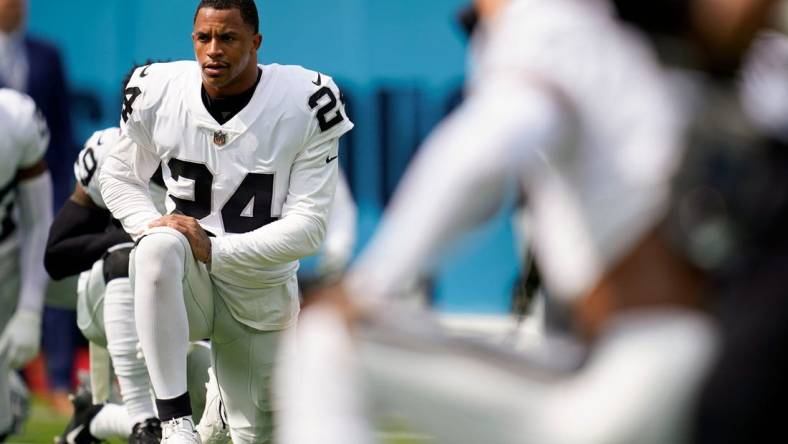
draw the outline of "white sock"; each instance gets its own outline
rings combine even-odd
[[[116,404],[106,404],[93,419],[90,423],[90,433],[95,437],[101,440],[117,437],[122,438],[126,438],[131,434],[134,423],[129,416],[124,406]]]
[[[139,242],[134,253],[134,291],[136,322],[140,342],[156,397],[160,399],[172,399],[187,392],[186,362],[189,342],[188,337],[188,322],[183,293],[183,283],[186,254],[192,254],[181,241],[183,235],[171,229],[172,233],[159,231],[148,235]]]
[[[104,309],[104,321],[107,340],[107,346],[119,384],[124,405],[133,423],[137,423],[156,416],[151,391],[150,380],[144,359],[138,355],[137,346],[139,342],[135,323],[134,308],[134,298],[128,278],[116,278],[108,283],[105,290]]]

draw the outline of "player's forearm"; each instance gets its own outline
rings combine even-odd
[[[340,173],[337,183],[333,206],[329,219],[324,244],[322,248],[323,257],[319,267],[334,270],[341,270],[346,267],[352,255],[356,240],[357,222],[357,208],[344,175]]]
[[[150,199],[145,186],[110,177],[102,174],[101,179],[103,194],[106,204],[115,218],[121,221],[125,231],[135,240],[142,236],[150,223],[161,216]]]
[[[44,261],[45,268],[52,278],[58,280],[89,269],[112,245],[130,241],[129,236],[120,228],[107,229],[110,219],[109,211],[98,208],[89,208],[68,200],[57,214],[50,229]]]
[[[115,218],[121,222],[125,231],[135,240],[142,236],[150,223],[161,216],[150,198],[147,181],[140,179],[141,174],[149,179],[156,167],[157,163],[152,166],[148,165],[141,166],[146,171],[138,172],[133,169],[126,160],[112,155],[106,159],[99,177],[100,185],[105,204]],[[134,166],[140,168],[139,164]]]
[[[72,276],[87,270],[112,246],[132,241],[126,232],[118,228],[106,232],[72,237],[56,244],[48,246],[45,259],[45,267],[51,278],[57,280]]]
[[[48,277],[43,265],[48,230],[52,220],[52,182],[48,171],[44,173],[21,182],[18,188],[22,241],[20,253],[21,282],[19,308],[38,313],[42,311],[44,297],[48,281]]]
[[[556,141],[562,119],[561,111],[551,96],[536,88],[524,87],[520,89],[494,89],[478,94],[464,105],[430,137],[404,178],[375,236],[352,269],[348,281],[352,291],[362,297],[372,299],[398,293],[402,287],[420,276],[445,249],[463,233],[491,216],[498,208],[508,189],[514,189],[520,176],[528,174],[536,163],[538,150],[547,150],[558,145]]]
[[[294,162],[291,171],[288,197],[284,206],[282,218],[248,233],[227,235],[212,239],[212,249],[211,266],[214,272],[235,267],[251,267],[256,268],[284,264],[317,253],[323,243],[327,229],[327,222],[334,199],[338,174],[337,162],[326,163],[327,156],[337,152],[338,142],[335,138],[322,144],[302,151]]]
[[[285,217],[249,233],[227,235],[211,239],[212,246],[211,259],[211,268],[213,272],[239,267],[256,268],[284,264],[316,253],[322,244],[325,233],[325,218],[318,215],[291,213]]]
[[[433,167],[440,164],[441,155],[428,153],[431,147],[425,147],[424,156],[416,160],[413,169],[407,174],[384,216],[375,235],[350,271],[347,281],[353,293],[369,301],[398,294],[426,273],[444,250],[466,230],[482,221],[498,207],[507,180],[507,175],[504,168],[497,174],[454,174],[440,175],[441,179],[436,180],[436,173]]]
[[[248,267],[255,268],[285,264],[316,253],[322,245],[327,229],[327,222],[334,197],[338,174],[337,162],[327,162],[330,155],[337,156],[338,142],[335,138],[320,144],[303,150],[292,164],[287,199],[284,205],[282,218],[248,233],[227,235],[211,239],[212,245],[211,267],[214,274],[224,269],[230,270],[235,267]]]

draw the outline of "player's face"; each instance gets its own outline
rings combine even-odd
[[[242,20],[240,11],[236,8],[221,10],[210,8],[201,8],[197,14],[192,35],[196,57],[202,71],[203,84],[210,95],[221,96],[238,94],[253,86],[257,76],[257,51],[261,42],[261,34],[255,34],[252,28]]]
[[[0,31],[7,33],[9,33],[19,29],[24,19],[25,11],[25,4],[24,0],[0,0]]]

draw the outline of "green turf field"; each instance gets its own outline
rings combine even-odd
[[[58,414],[49,408],[43,400],[36,398],[32,398],[30,417],[25,426],[22,434],[9,437],[6,442],[8,444],[52,444],[54,437],[62,433],[69,418]],[[111,444],[119,444],[124,441],[110,441]]]
[[[34,398],[31,407],[30,417],[21,435],[10,436],[5,444],[52,444],[54,437],[62,433],[69,418],[55,413],[40,399]],[[433,441],[423,436],[399,431],[381,431],[379,434],[380,442],[384,444],[423,444],[432,443]],[[121,444],[126,441],[118,440],[111,440],[109,444]]]
[[[55,413],[46,406],[42,400],[34,399],[31,407],[30,418],[24,429],[24,434],[12,436],[6,441],[9,443],[36,443],[34,444],[44,443],[51,444],[53,441],[53,437],[61,433],[64,428],[68,418],[60,416]]]

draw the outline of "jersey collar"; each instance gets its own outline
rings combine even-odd
[[[262,71],[262,76],[249,103],[232,118],[223,125],[219,124],[207,110],[202,101],[201,95],[202,81],[199,68],[195,69],[184,86],[184,96],[188,108],[197,125],[211,131],[222,131],[228,135],[227,146],[239,135],[246,131],[260,115],[267,101],[269,95],[267,86],[275,72],[267,66],[257,65]]]

